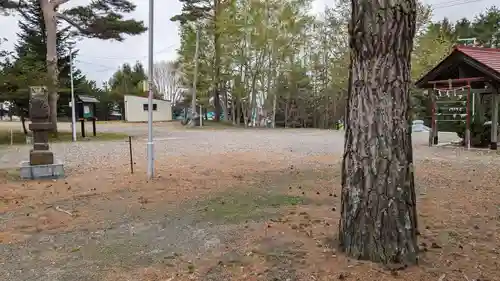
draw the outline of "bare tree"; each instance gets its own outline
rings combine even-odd
[[[164,97],[164,99],[169,100],[174,104],[180,99],[182,92],[182,80],[181,74],[178,63],[171,61],[161,61],[154,64],[153,75],[153,80],[154,86],[158,93]]]

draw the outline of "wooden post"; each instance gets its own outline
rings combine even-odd
[[[92,123],[93,135],[95,138],[96,134],[96,118],[94,117],[92,119]]]
[[[130,164],[131,174],[135,173],[134,172],[134,168],[133,165],[134,167],[133,158],[132,142],[132,138],[133,137],[129,136],[129,148]]]
[[[499,101],[498,96],[499,94],[498,89],[498,85],[495,85],[492,89],[492,97],[491,101],[492,103],[491,108],[492,112],[491,125],[491,136],[490,149],[495,150],[497,150],[498,136],[498,113]]]
[[[469,81],[468,83],[467,97],[466,110],[466,123],[465,140],[465,144],[467,149],[470,149],[471,137],[471,116],[470,118],[471,113],[470,109],[471,99],[471,86]]]
[[[80,119],[81,123],[81,132],[82,138],[85,138],[86,137],[85,130],[85,119],[83,118]]]
[[[93,135],[95,138],[96,134],[96,123],[97,119],[96,114],[96,103],[91,104],[93,105],[93,109],[92,113],[93,117]]]
[[[433,89],[430,94],[431,106],[431,129],[429,133],[429,146],[431,146],[437,144],[438,142],[437,118],[436,117],[437,109],[436,96],[436,92],[435,94],[436,89]]]
[[[433,144],[434,119],[434,105],[432,101],[432,97],[433,93],[431,93],[433,92],[429,93],[429,97],[431,110],[431,120],[429,125],[430,125],[429,135],[428,142],[429,147],[431,147]]]

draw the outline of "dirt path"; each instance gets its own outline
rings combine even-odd
[[[197,168],[186,158],[172,160],[173,165],[165,166],[159,172],[160,176],[157,180],[145,184],[142,176],[133,176],[118,172],[102,177],[104,171],[72,177],[64,181],[17,182],[10,180],[3,180],[7,188],[1,192],[2,204],[0,208],[0,226],[1,255],[0,263],[8,280],[100,280],[109,273],[110,268],[119,268],[123,271],[134,266],[148,266],[162,260],[174,259],[178,262],[184,256],[194,259],[208,251],[219,251],[234,240],[242,227],[239,220],[226,224],[225,217],[233,214],[224,209],[221,214],[211,209],[221,202],[210,198],[219,194],[227,195],[230,190],[248,190],[254,195],[261,195],[265,204],[287,204],[287,197],[277,193],[268,196],[268,192],[275,192],[267,183],[281,185],[280,181],[290,181],[290,177],[283,177],[282,171],[289,168],[285,163],[281,164],[278,155],[267,154],[263,155],[236,153],[201,158]],[[262,220],[268,218],[268,212],[247,216],[248,220]],[[214,168],[210,165],[213,161],[226,164]],[[318,159],[310,158],[309,163],[319,163]],[[260,192],[254,192],[253,188],[258,188]],[[175,163],[185,163],[182,167]],[[238,213],[240,208],[233,208]],[[275,212],[270,210],[269,216]]]
[[[388,271],[376,265],[348,259],[336,251],[335,240],[337,230],[340,184],[339,165],[340,155],[335,148],[321,154],[325,143],[322,133],[309,132],[302,147],[292,141],[273,148],[248,149],[220,151],[232,141],[226,140],[210,154],[171,154],[157,165],[158,178],[148,183],[144,178],[145,163],[138,160],[136,174],[130,175],[118,159],[112,166],[101,165],[99,169],[75,171],[64,181],[19,182],[6,171],[0,178],[0,280],[89,280],[159,280],[437,280],[445,273],[445,280],[462,280],[464,272],[470,279],[500,280],[495,273],[499,265],[497,257],[500,252],[500,215],[498,158],[496,154],[447,149],[416,147],[417,189],[419,196],[421,266],[399,271]],[[269,142],[277,142],[278,135],[268,135]]]

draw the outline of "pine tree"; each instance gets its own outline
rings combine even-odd
[[[124,115],[124,95],[130,95],[141,96],[145,97],[148,95],[144,91],[142,84],[147,78],[143,65],[139,62],[136,62],[136,64],[132,66],[127,63],[123,64],[112,76],[108,83],[110,90],[111,99],[119,106]]]
[[[127,0],[101,0],[91,1],[86,5],[76,5],[70,8],[64,9],[64,5],[76,1],[68,0],[38,0],[45,22],[46,30],[45,34],[47,50],[46,56],[48,91],[49,95],[48,99],[49,107],[53,109],[57,108],[58,102],[58,67],[57,44],[58,20],[66,22],[75,33],[83,37],[90,38],[97,38],[105,40],[112,40],[123,41],[125,35],[137,35],[143,33],[146,29],[143,22],[125,18],[126,15],[132,12],[136,9],[136,5]],[[30,6],[23,0],[0,0],[0,12],[7,13],[18,12],[22,13],[22,10]],[[57,110],[51,110],[50,120],[56,133],[57,131]]]
[[[30,0],[30,5],[23,7],[20,11],[21,18],[18,24],[21,31],[17,33],[18,37],[18,41],[15,47],[15,58],[18,63],[33,66],[42,73],[47,69],[46,58],[47,48],[45,35],[46,31],[45,23],[41,9],[40,4],[38,0]],[[70,32],[66,29],[61,28],[57,33],[58,79],[59,83],[58,88],[59,99],[58,108],[58,115],[64,115],[68,116],[70,109],[68,105],[70,101],[70,59],[69,50],[72,45]],[[85,82],[85,78],[79,70],[73,70],[74,86],[76,90]],[[73,60],[77,54],[78,50],[72,50]]]
[[[351,21],[349,27],[351,61],[346,116],[345,149],[342,168],[342,179],[341,216],[339,230],[339,240],[341,249],[351,257],[400,266],[416,264],[418,260],[417,223],[412,144],[409,128],[410,117],[411,57],[416,27],[417,4],[415,0],[384,0],[378,1],[352,0]]]

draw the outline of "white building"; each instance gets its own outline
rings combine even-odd
[[[140,97],[139,96],[126,95],[124,96],[125,118],[126,122],[148,122],[148,98]],[[153,121],[172,121],[172,110],[170,101],[153,99]]]

